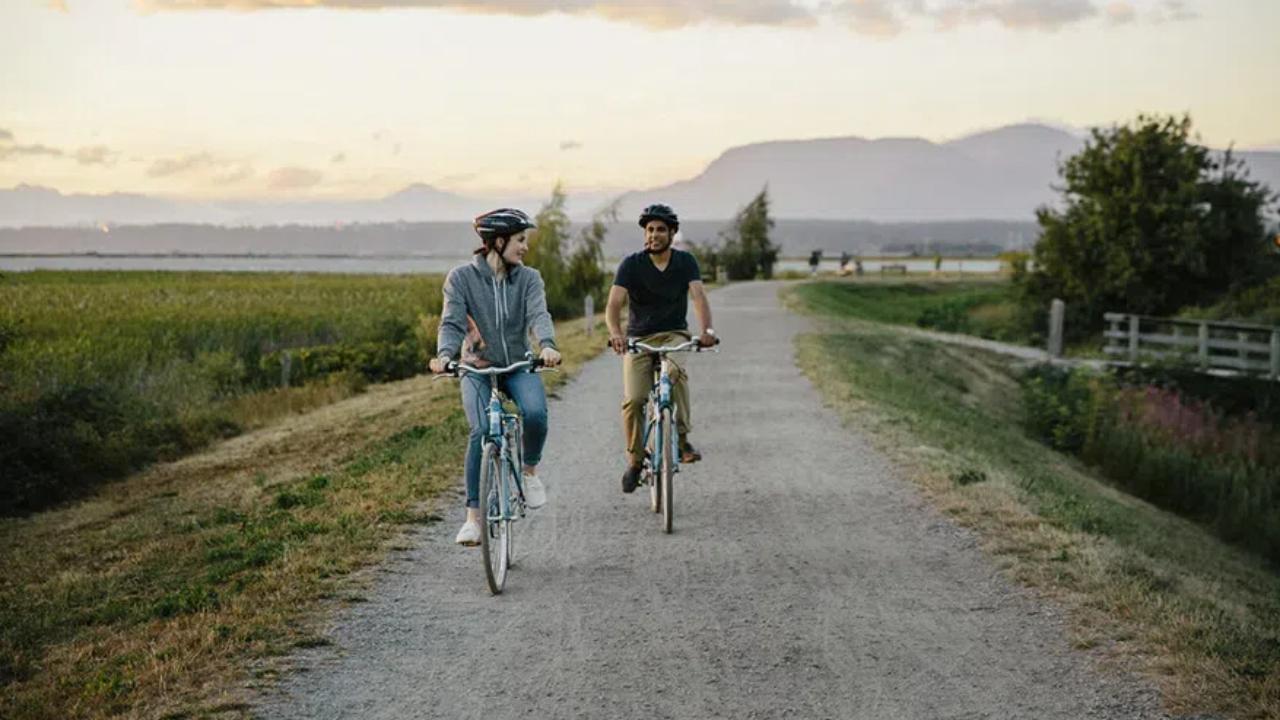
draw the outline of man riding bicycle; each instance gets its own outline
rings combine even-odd
[[[654,346],[680,343],[691,337],[686,317],[690,297],[702,331],[698,338],[699,346],[710,347],[716,343],[709,304],[696,259],[693,254],[672,248],[673,239],[679,228],[679,219],[673,209],[661,203],[644,208],[638,222],[644,232],[644,250],[627,256],[618,267],[608,300],[606,315],[611,347],[616,354],[624,355],[628,336]],[[625,354],[623,361],[624,397],[621,410],[629,464],[622,478],[623,493],[632,493],[640,482],[644,458],[643,435],[644,408],[653,379],[654,358],[647,354]],[[682,463],[692,463],[701,459],[701,454],[687,441],[691,427],[687,373],[674,355],[668,358],[675,367],[674,396],[677,408],[676,422]],[[625,299],[629,302],[627,332],[623,334],[621,323],[621,308]]]
[[[477,367],[511,365],[525,358],[531,329],[541,348],[539,357],[548,367],[556,367],[561,359],[555,345],[554,327],[547,309],[544,283],[538,270],[522,265],[528,246],[528,231],[536,227],[529,215],[517,209],[503,208],[476,217],[473,228],[483,241],[472,262],[452,269],[443,286],[444,301],[438,334],[438,355],[429,362],[431,371],[438,374],[447,371],[449,361],[462,354],[465,362]],[[500,376],[500,387],[520,409],[524,428],[523,485],[527,507],[536,508],[546,503],[545,488],[535,472],[546,440],[547,418],[545,390],[540,377],[527,372]],[[476,546],[480,541],[479,479],[482,441],[488,426],[489,377],[470,374],[463,376],[461,384],[462,404],[471,429],[465,463],[467,519],[457,536],[456,543]]]

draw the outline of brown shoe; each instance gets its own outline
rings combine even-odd
[[[681,452],[680,462],[686,464],[695,463],[702,459],[701,455],[687,440],[680,442],[680,454]]]

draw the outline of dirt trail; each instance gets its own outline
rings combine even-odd
[[[806,321],[780,307],[774,284],[750,283],[719,290],[712,298],[725,352],[691,358],[695,440],[707,459],[677,476],[676,533],[665,537],[643,494],[620,494],[619,361],[611,355],[591,361],[551,406],[551,433],[543,469],[550,486],[550,503],[517,528],[517,566],[502,597],[490,597],[484,588],[478,552],[451,544],[462,509],[450,508],[449,521],[420,533],[414,547],[390,559],[374,582],[370,601],[341,612],[329,633],[334,644],[294,658],[307,671],[290,673],[256,708],[268,718],[1051,718],[1161,718],[1154,692],[1138,683],[1096,673],[1086,655],[1069,647],[1056,614],[1002,579],[970,535],[933,511],[869,444],[841,423],[793,363],[793,340]]]

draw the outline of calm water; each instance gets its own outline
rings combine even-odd
[[[143,255],[130,256],[72,255],[51,256],[13,255],[0,257],[0,270],[27,271],[39,269],[82,270],[218,271],[383,274],[436,274],[445,272],[470,258],[456,257],[380,256],[373,257],[295,256],[257,257],[243,256],[165,256]],[[994,259],[948,259],[943,261],[941,269],[945,272],[995,273],[999,271],[1001,263]],[[882,265],[905,265],[911,273],[927,273],[934,269],[933,259],[899,259],[863,261],[865,272],[869,274],[879,273]],[[806,259],[784,260],[775,265],[775,272],[810,270]],[[822,272],[832,272],[838,269],[838,258],[826,258],[820,266]],[[618,259],[610,259],[608,263],[612,268]]]

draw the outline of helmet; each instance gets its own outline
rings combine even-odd
[[[527,229],[536,228],[535,224],[528,214],[518,209],[510,208],[500,208],[483,214],[475,218],[473,226],[477,234],[487,243],[503,237],[508,237]]]
[[[646,207],[642,212],[639,219],[639,224],[643,229],[650,221],[659,220],[665,223],[673,234],[679,230],[679,220],[677,214],[670,206],[663,204],[653,204]]]

